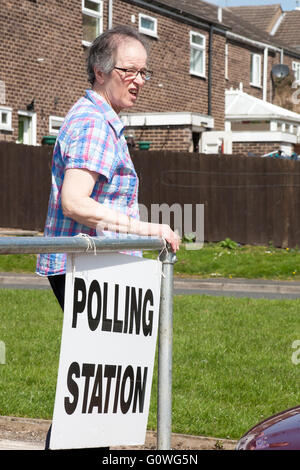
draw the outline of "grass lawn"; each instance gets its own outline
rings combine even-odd
[[[231,278],[265,279],[284,280],[300,280],[300,250],[296,249],[280,249],[273,246],[251,246],[247,245],[241,246],[229,243],[206,243],[201,250],[187,250],[183,247],[177,252],[177,261],[174,266],[174,273],[179,276],[186,277],[192,276],[206,278],[216,278],[220,277]],[[36,263],[36,255],[0,255],[0,272],[34,272]],[[145,252],[144,255],[150,258],[157,258],[158,252]]]
[[[36,255],[32,254],[23,254],[5,255],[1,254],[0,257],[0,272],[14,272],[18,273],[22,272],[29,273],[34,273],[36,265]]]
[[[184,277],[192,276],[206,278],[216,278],[220,277],[231,278],[265,279],[284,280],[300,280],[300,250],[296,249],[279,249],[271,245],[267,247],[263,246],[235,246],[228,243],[206,243],[201,250],[186,250],[183,246],[177,253],[177,261],[174,267],[174,274]],[[0,272],[34,272],[36,263],[36,255],[0,255]],[[149,258],[157,258],[157,252],[145,252],[144,255]]]
[[[292,364],[292,342],[300,338],[299,310],[300,300],[272,300],[201,296],[179,296],[174,298],[173,392],[173,432],[237,439],[251,426],[269,415],[300,403],[299,380],[299,366]],[[55,392],[62,320],[62,313],[51,291],[17,290],[4,290],[0,290],[0,339],[6,344],[6,365],[0,365],[0,415],[21,416],[51,419]],[[155,372],[148,425],[149,429],[156,429],[156,413],[157,373]]]
[[[300,280],[300,250],[296,249],[282,249],[271,246],[263,246],[237,245],[232,248],[226,247],[227,244],[217,243],[206,243],[201,250],[187,250],[183,247],[176,253],[177,261],[174,267],[174,274],[184,277],[219,278],[217,277],[232,278],[264,279],[283,280]],[[157,256],[154,252],[149,252],[145,255],[150,258]]]

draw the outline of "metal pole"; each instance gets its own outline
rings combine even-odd
[[[158,355],[158,389],[157,412],[157,449],[162,450],[171,450],[172,418],[172,353],[173,331],[173,269],[176,258],[175,253],[164,250],[160,257],[162,264],[162,274],[160,308],[159,322]]]
[[[159,238],[142,237],[114,238],[86,237],[82,236],[74,236],[72,237],[0,237],[0,254],[29,253],[35,254],[42,253],[64,253],[87,252],[91,253],[95,251],[104,252],[110,252],[128,250],[162,250],[165,246],[165,242]]]

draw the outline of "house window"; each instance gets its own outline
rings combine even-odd
[[[139,14],[139,32],[149,35],[153,37],[157,37],[157,19],[143,14]]]
[[[52,135],[58,135],[60,128],[63,122],[64,118],[55,116],[50,116],[49,119],[49,134]]]
[[[205,77],[205,53],[206,41],[205,36],[195,32],[190,31],[190,73],[198,76]]]
[[[25,111],[18,111],[18,138],[17,143],[29,145],[36,145],[36,113],[29,112]]]
[[[293,60],[292,65],[292,69],[294,72],[295,80],[298,82],[300,82],[300,62],[294,62]]]
[[[12,131],[12,109],[10,108],[1,106],[0,109],[0,130]]]
[[[251,85],[260,87],[261,85],[261,55],[252,53],[251,56],[250,75],[250,83]]]
[[[92,43],[95,38],[102,33],[102,16],[103,5],[102,0],[82,0],[82,17],[83,33],[82,44],[88,46]]]

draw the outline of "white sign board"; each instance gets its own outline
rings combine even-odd
[[[50,449],[64,449],[115,446],[120,445],[140,445],[145,442],[157,335],[160,298],[161,262],[118,253],[96,255],[90,254],[68,256],[66,282],[65,306],[57,384],[50,442]]]

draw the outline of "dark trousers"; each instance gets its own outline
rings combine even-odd
[[[48,276],[48,279],[50,283],[52,289],[63,311],[64,309],[65,288],[65,274],[62,275]]]
[[[50,283],[52,289],[62,309],[62,311],[64,310],[65,288],[65,274],[62,275],[48,276],[48,279]],[[45,450],[49,450],[49,446],[51,433],[51,427],[50,425],[46,438],[45,446]],[[105,447],[103,448],[98,448],[78,449],[74,449],[72,450],[98,451],[105,451],[109,450],[109,447]]]

